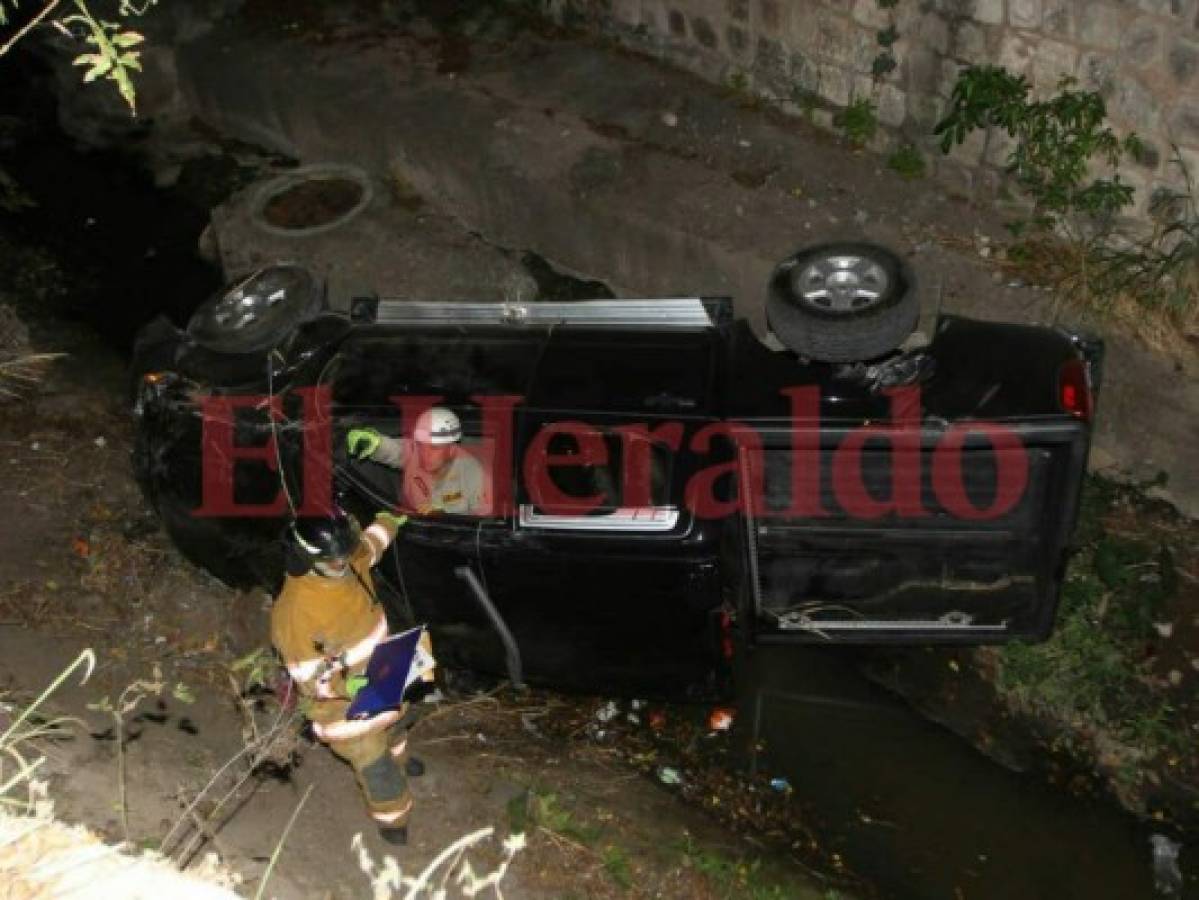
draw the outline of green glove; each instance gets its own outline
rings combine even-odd
[[[345,684],[347,693],[350,700],[355,699],[360,690],[369,683],[368,678],[364,675],[355,675],[347,678]]]
[[[392,525],[397,530],[408,522],[408,515],[396,515],[390,512],[382,511],[376,514],[376,519]]]
[[[380,444],[382,436],[377,430],[370,428],[362,428],[360,429],[352,429],[348,432],[346,440],[347,450],[351,458],[360,459],[370,457],[376,451]]]

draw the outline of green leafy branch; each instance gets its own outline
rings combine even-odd
[[[1075,79],[1066,76],[1058,83],[1059,93],[1043,101],[1030,100],[1031,86],[1027,79],[997,66],[972,66],[962,72],[954,86],[947,113],[933,130],[941,139],[941,150],[947,153],[976,129],[1001,128],[1015,141],[1007,159],[1007,169],[1034,202],[1036,223],[1050,227],[1068,213],[1080,213],[1101,222],[1132,202],[1133,186],[1121,182],[1118,171],[1109,178],[1088,178],[1092,160],[1099,160],[1116,170],[1125,154],[1136,157],[1144,147],[1134,134],[1121,139],[1106,125],[1106,107],[1099,93],[1074,89]]]
[[[93,47],[95,51],[78,55],[72,65],[89,67],[83,76],[83,83],[89,83],[99,77],[112,80],[132,112],[136,113],[136,92],[130,75],[130,71],[141,71],[140,51],[132,49],[144,40],[144,36],[136,31],[126,30],[118,23],[96,19],[90,12],[83,0],[73,0],[78,12],[60,19],[62,26],[80,25],[89,32],[84,41]],[[122,10],[128,5],[123,3]]]
[[[0,45],[0,57],[9,52],[26,34],[43,23],[52,25],[65,35],[75,38],[81,30],[83,40],[91,49],[74,57],[73,65],[86,67],[82,81],[89,83],[101,78],[112,81],[132,113],[136,115],[136,93],[131,73],[141,71],[140,49],[136,49],[144,40],[144,34],[126,27],[123,23],[95,17],[84,0],[70,0],[74,12],[61,16],[53,16],[63,0],[51,0],[33,17]],[[130,0],[120,0],[117,13],[124,19],[143,16],[158,0],[146,0],[141,6]],[[0,0],[0,27],[10,25],[11,11],[19,8],[19,0]]]

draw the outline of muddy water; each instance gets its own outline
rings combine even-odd
[[[827,846],[887,897],[981,900],[1089,898],[1150,898],[1155,896],[1149,830],[1105,801],[1075,798],[1031,776],[1006,770],[859,675],[851,656],[840,651],[770,647],[754,651],[743,665],[739,702],[746,741],[746,766],[790,782],[794,798]],[[1184,847],[1181,858],[1191,891],[1199,889],[1195,852]],[[760,749],[754,753],[748,738],[756,722]]]

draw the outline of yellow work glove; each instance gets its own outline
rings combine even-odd
[[[397,530],[409,521],[407,515],[396,515],[390,512],[382,511],[376,514],[376,519],[392,526]]]
[[[352,429],[348,432],[346,440],[347,452],[352,458],[361,459],[370,457],[378,448],[381,442],[382,436],[378,431],[372,428],[362,428],[360,429]]]
[[[345,682],[346,692],[350,700],[355,699],[360,690],[369,683],[367,676],[363,675],[355,675],[347,678]]]

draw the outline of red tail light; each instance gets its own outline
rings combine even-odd
[[[1093,399],[1086,364],[1082,359],[1071,359],[1064,363],[1059,370],[1058,389],[1058,399],[1062,410],[1085,422],[1091,421],[1093,410]]]

